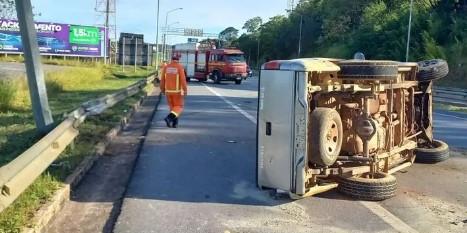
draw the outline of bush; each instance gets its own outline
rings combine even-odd
[[[13,102],[15,98],[17,88],[17,84],[16,86],[13,81],[7,80],[0,80],[0,112],[6,112],[12,109]]]

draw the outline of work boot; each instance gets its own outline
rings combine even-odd
[[[176,118],[173,118],[175,119],[171,122],[173,123],[172,126],[173,128],[177,128],[178,126],[178,120],[179,120],[177,116]]]
[[[176,120],[176,116],[172,113],[170,113],[165,119],[164,117],[164,121],[165,121],[168,128],[172,128],[173,127],[172,125],[174,121],[175,118]]]

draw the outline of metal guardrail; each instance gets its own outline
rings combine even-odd
[[[446,87],[434,87],[433,92],[434,96],[434,100],[435,102],[444,103],[450,104],[458,106],[467,106],[467,90],[458,88]]]
[[[85,103],[79,108],[68,115],[66,119],[42,139],[12,161],[0,168],[0,213],[14,202],[18,197],[22,193],[40,176],[73,141],[79,135],[78,126],[86,120],[86,116],[97,115],[125,99],[136,94],[140,91],[148,84],[154,81],[156,75],[152,75],[145,80],[142,80],[120,91]]]

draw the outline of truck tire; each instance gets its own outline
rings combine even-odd
[[[417,77],[418,81],[423,82],[427,82],[443,78],[447,76],[449,72],[449,67],[446,61],[439,59],[432,59],[434,60],[429,60],[418,62],[419,70],[417,74]]]
[[[420,163],[432,164],[444,161],[448,159],[449,157],[449,146],[445,142],[438,140],[433,140],[433,148],[416,148],[415,151],[416,157],[415,162]]]
[[[240,85],[242,82],[242,80],[235,80],[235,83],[236,85]]]
[[[342,69],[337,76],[342,79],[357,80],[396,80],[398,76],[398,63],[393,61],[382,61],[360,60],[349,60],[345,61],[338,62],[338,66]]]
[[[338,182],[338,191],[344,194],[357,199],[371,201],[379,201],[383,200],[388,199],[395,196],[397,188],[397,182],[395,177],[391,175],[384,173],[380,172],[375,174],[375,178],[352,177],[348,178],[343,177],[339,177]]]
[[[328,108],[316,108],[311,115],[311,142],[313,146],[311,148],[311,154],[309,160],[310,162],[319,166],[329,166],[335,163],[339,155],[342,146],[343,134],[343,130],[341,118],[339,114],[336,110]]]

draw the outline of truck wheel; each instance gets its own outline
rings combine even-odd
[[[432,59],[434,60],[430,60],[418,62],[419,70],[417,76],[418,81],[424,82],[428,82],[434,80],[446,77],[447,76],[449,72],[449,68],[447,62],[443,60],[439,59]]]
[[[213,75],[213,80],[215,84],[220,84],[221,80],[220,74],[217,72],[216,71]]]
[[[329,166],[335,163],[339,155],[341,149],[343,136],[343,130],[341,118],[339,114],[336,110],[328,108],[317,108],[312,112],[311,119],[311,145],[312,143],[311,151],[310,162],[320,166]]]
[[[235,84],[240,85],[242,82],[242,80],[235,80]]]
[[[423,163],[432,164],[444,161],[448,159],[449,157],[449,146],[445,142],[438,140],[433,140],[432,148],[428,148],[424,147],[416,148],[415,151],[416,157],[415,162],[419,163]]]
[[[382,61],[349,60],[345,61],[337,62],[341,70],[338,75],[338,77],[343,79],[358,80],[396,80],[398,76],[398,63],[391,61]]]
[[[387,199],[395,196],[397,187],[397,182],[395,177],[391,175],[385,173],[379,172],[381,173],[376,173],[374,178],[354,177],[347,178],[343,177],[339,177],[338,186],[338,191],[344,194],[360,200],[379,201]]]

